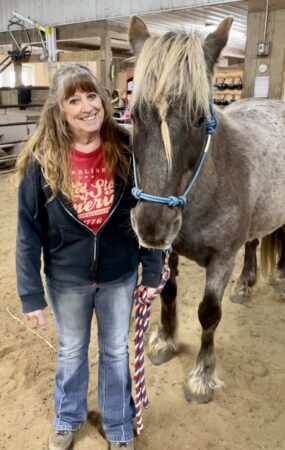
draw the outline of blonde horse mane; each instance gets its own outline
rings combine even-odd
[[[144,105],[156,106],[161,120],[161,133],[169,169],[172,163],[171,150],[171,143],[169,129],[166,121],[169,104],[173,100],[178,100],[177,105],[184,109],[189,121],[194,121],[198,116],[205,115],[208,119],[210,115],[209,106],[209,100],[210,84],[201,39],[196,32],[189,33],[168,33],[158,38],[148,38],[137,61],[134,77],[135,82],[132,97],[132,103],[141,114]]]

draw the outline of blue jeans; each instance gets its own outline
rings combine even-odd
[[[84,285],[65,283],[47,279],[47,288],[48,296],[54,312],[59,342],[58,362],[55,385],[55,429],[74,431],[87,419],[87,395],[89,375],[88,352],[92,317],[94,310],[97,317],[99,353],[98,396],[102,419],[102,423],[107,439],[114,442],[125,442],[133,439],[133,419],[135,415],[134,403],[131,394],[131,379],[129,367],[128,342],[129,325],[133,302],[133,294],[137,280],[137,272],[126,278],[117,280],[113,282]]]

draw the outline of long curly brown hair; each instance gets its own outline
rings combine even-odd
[[[100,96],[104,110],[104,117],[100,133],[101,139],[104,146],[105,158],[108,169],[113,175],[118,175],[124,179],[127,177],[129,164],[129,135],[127,131],[117,125],[112,116],[112,109],[106,91],[89,69],[79,64],[68,64],[59,68],[53,78],[50,88],[49,95],[42,110],[37,128],[29,140],[18,158],[16,166],[18,175],[21,179],[27,166],[32,160],[36,160],[42,167],[47,181],[52,191],[52,199],[61,191],[68,200],[72,201],[73,195],[70,165],[70,150],[73,140],[73,135],[64,117],[61,107],[62,101],[69,98],[78,90],[84,92],[95,92]]]

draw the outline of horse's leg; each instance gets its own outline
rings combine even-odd
[[[284,226],[280,228],[275,232],[275,248],[277,256],[279,257],[277,265],[277,272],[276,270],[271,273],[275,274],[270,278],[270,283],[280,294],[284,294],[285,290],[284,291],[285,273],[285,228]],[[273,263],[272,266],[273,268]]]
[[[256,248],[259,243],[258,239],[253,239],[255,240],[250,241],[245,244],[245,248],[244,263],[242,271],[240,276],[234,288],[234,292],[230,296],[230,300],[234,303],[240,303],[240,304],[248,302],[251,300],[251,296],[252,288],[256,283],[257,271],[257,265]]]
[[[233,269],[234,263],[234,255],[218,255],[211,258],[206,270],[206,285],[203,299],[199,306],[198,314],[202,329],[201,345],[194,370],[188,376],[185,386],[185,396],[187,400],[193,403],[208,403],[212,398],[213,390],[224,385],[215,375],[214,333],[221,319],[221,302],[225,288]]]
[[[280,258],[278,262],[278,268],[281,278],[285,279],[285,226],[284,226],[278,230],[278,236],[280,240],[281,244],[281,253]]]
[[[177,348],[174,340],[177,322],[176,319],[176,302],[177,290],[176,277],[178,274],[178,255],[174,252],[169,256],[170,277],[165,286],[161,294],[161,325],[151,335],[149,341],[149,351],[148,355],[150,359],[154,364],[158,365],[168,361],[177,353]]]

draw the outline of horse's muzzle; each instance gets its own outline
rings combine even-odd
[[[153,204],[149,204],[142,201],[131,211],[131,223],[141,245],[145,247],[154,248],[165,250],[170,246],[176,237],[181,227],[182,221],[181,208],[171,208],[165,205]]]

